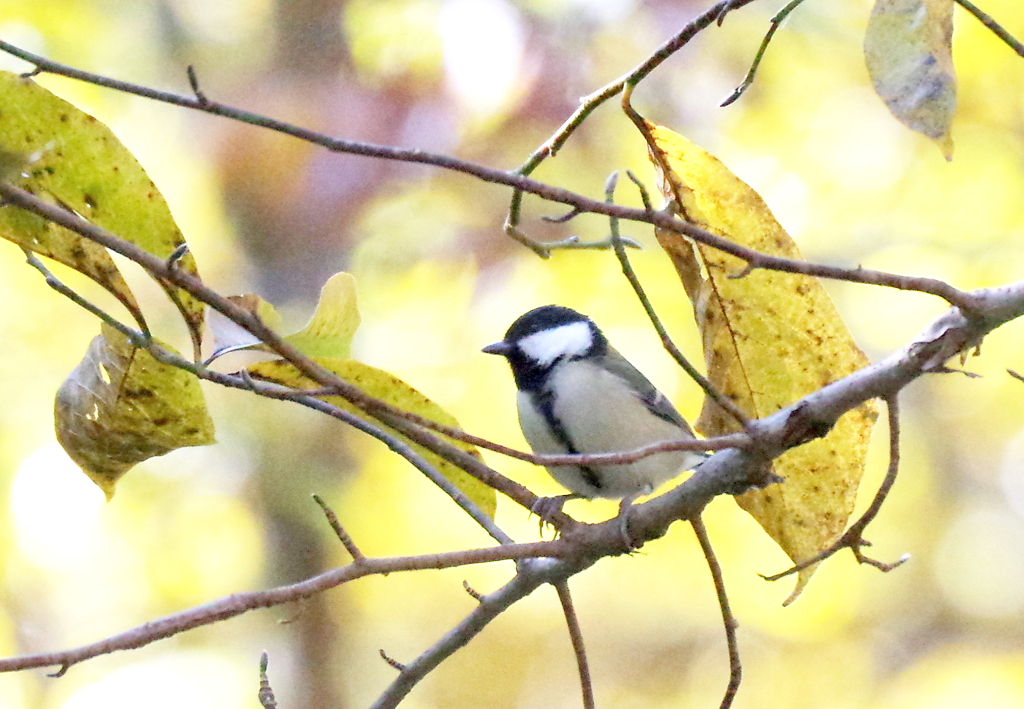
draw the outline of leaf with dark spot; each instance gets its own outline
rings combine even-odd
[[[757,269],[741,278],[729,278],[745,269],[744,261],[673,232],[658,230],[658,240],[674,262],[692,304],[703,337],[708,376],[719,391],[727,394],[749,416],[760,419],[792,404],[829,383],[868,365],[819,280],[809,276]],[[775,461],[773,470],[786,481],[736,498],[797,564],[831,545],[843,531],[854,505],[877,408],[872,402],[846,413],[829,432],[830,422],[810,421],[798,440],[823,436],[792,449]],[[652,158],[662,174],[664,193],[675,212],[703,229],[761,253],[801,260],[800,252],[757,193],[728,170],[726,166],[687,139],[663,127],[647,123]],[[694,428],[708,436],[735,431],[739,424],[709,398]],[[814,572],[814,565],[802,571],[790,601],[794,600]]]
[[[0,178],[13,182],[40,198],[62,207],[160,257],[167,258],[185,241],[165,202],[134,156],[122,145],[105,125],[31,81],[7,72],[0,72],[0,104],[7,108],[0,115],[0,149],[5,154],[31,156],[17,169],[0,170]],[[0,236],[25,248],[65,264],[91,278],[114,295],[142,326],[145,322],[135,298],[106,249],[33,214],[9,206],[0,209]],[[168,283],[160,282],[185,319],[198,357],[204,306],[186,292]],[[194,258],[187,253],[175,263],[183,271],[198,276]]]
[[[102,334],[93,339],[83,360],[61,386],[56,396],[55,417],[57,438],[67,453],[110,499],[119,478],[136,464],[152,457],[162,455],[181,447],[205,445],[214,443],[214,431],[197,378],[189,372],[158,362],[146,350],[138,349],[119,331],[104,324]]]

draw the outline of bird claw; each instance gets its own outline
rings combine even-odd
[[[540,529],[542,533],[545,523],[553,526],[553,518],[561,512],[563,506],[568,500],[581,498],[575,494],[567,494],[553,497],[539,497],[530,510],[531,513],[537,515],[540,519]]]
[[[644,493],[635,493],[625,497],[620,501],[619,512],[616,518],[619,523],[619,530],[622,540],[627,551],[631,552],[641,547],[643,542],[637,543],[633,538],[629,530],[630,514],[633,502]]]

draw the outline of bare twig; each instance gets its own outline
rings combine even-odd
[[[729,709],[736,696],[742,677],[742,666],[736,633],[738,623],[731,610],[720,565],[715,554],[706,528],[700,515],[696,515],[690,520],[712,575],[717,597],[719,603],[726,635],[730,669],[729,681],[719,709]]]
[[[478,592],[470,585],[468,581],[463,580],[463,587],[467,594],[479,602],[482,598],[482,594]]]
[[[727,106],[739,99],[754,81],[756,72],[772,38],[783,22],[793,10],[805,0],[792,0],[770,20],[770,28],[763,39],[747,74],[741,83],[727,99],[720,104],[721,108]]]
[[[748,418],[733,401],[722,395],[713,384],[694,367],[677,347],[661,321],[629,261],[628,255],[622,247],[618,219],[610,217],[610,231],[615,254],[620,263],[624,275],[630,284],[659,336],[664,348],[687,374],[699,385],[706,395],[732,416],[742,426],[746,425]],[[614,203],[614,193],[617,180],[615,172],[606,184],[606,202]],[[641,182],[631,173],[626,173],[640,190],[644,205],[650,205],[649,197]]]
[[[261,656],[260,663],[260,679],[258,695],[258,699],[261,705],[265,709],[277,709],[277,702],[267,674],[269,660],[268,653],[264,651]]]
[[[27,249],[22,249],[26,257],[26,262],[42,274],[48,286],[95,316],[108,325],[131,338],[147,335],[126,325],[76,292],[61,281],[43,264],[35,254]]]
[[[581,630],[572,599],[567,580],[562,580],[554,583],[567,625],[568,630],[579,672],[584,709],[595,709],[595,702],[593,685]]]
[[[200,105],[205,105],[209,102],[207,98],[200,88],[197,75],[193,65],[188,65],[186,71],[187,77],[191,88],[196,99]]]
[[[557,583],[583,569],[574,564],[569,564],[552,559],[537,558],[521,561],[518,565],[518,573],[512,580],[499,590],[481,597],[468,616],[431,647],[414,660],[403,667],[399,675],[371,706],[371,709],[394,709],[422,679],[445,659],[464,646],[475,637],[494,619],[516,602],[527,596],[543,583]]]
[[[742,260],[748,264],[742,275],[746,275],[758,268],[790,273],[797,273],[825,278],[878,285],[904,290],[913,290],[936,295],[969,314],[977,305],[972,296],[936,279],[901,276],[860,268],[848,269],[819,265],[756,252],[724,238],[710,233],[684,220],[674,218],[666,209],[654,212],[645,209],[642,217],[634,221],[646,221],[657,227],[678,233]],[[660,162],[661,151],[651,133],[651,124],[632,108],[630,101],[633,86],[627,86],[622,99],[622,108],[646,140],[653,156]],[[588,210],[612,217],[622,216],[613,210],[618,205],[610,205],[606,203],[603,210]],[[669,166],[661,164],[661,170],[668,172]]]
[[[722,0],[692,20],[675,35],[656,50],[643,62],[622,76],[582,99],[580,105],[555,133],[527,158],[525,162],[514,172],[528,177],[548,156],[553,157],[580,125],[602,104],[622,92],[627,85],[636,85],[691,40],[701,31],[717,21],[719,25],[727,12],[749,4],[752,0]],[[531,240],[518,229],[523,192],[517,189],[513,194],[505,224],[506,233],[544,257],[545,245]]]
[[[212,602],[160,618],[94,643],[68,650],[0,659],[0,673],[43,667],[60,667],[62,673],[72,666],[86,660],[118,651],[136,649],[157,641],[194,629],[232,618],[250,611],[296,602],[353,580],[371,575],[384,575],[401,571],[451,568],[465,565],[512,559],[519,560],[537,557],[572,556],[573,545],[563,540],[558,540],[410,557],[363,558],[344,567],[336,568],[297,583],[261,591],[233,594]]]
[[[312,498],[321,508],[330,525],[338,538],[353,559],[358,560],[364,558],[364,556],[351,537],[340,524],[334,511],[329,507],[326,504],[319,495],[313,493]]]
[[[968,0],[956,0],[954,1],[977,18],[984,26],[990,30],[1020,56],[1024,58],[1024,44],[1015,38],[989,15]]]
[[[802,562],[782,572],[769,576],[762,576],[769,581],[775,581],[814,565],[830,557],[844,548],[849,548],[859,563],[870,565],[884,572],[889,572],[909,560],[909,555],[905,554],[894,562],[882,562],[871,558],[863,554],[862,547],[871,545],[863,537],[864,530],[875,518],[880,511],[898,475],[900,452],[900,436],[898,395],[894,393],[886,398],[890,444],[888,468],[885,477],[868,509],[833,545],[808,560]]]
[[[578,209],[582,213],[591,213],[647,223],[682,234],[743,260],[753,267],[928,293],[941,297],[951,304],[969,311],[973,306],[970,296],[937,279],[911,277],[858,268],[850,269],[827,266],[762,254],[737,245],[666,213],[609,204],[530,179],[520,172],[497,170],[444,155],[338,139],[267,117],[208,101],[203,103],[195,99],[115,80],[73,68],[47,59],[0,40],[0,49],[36,65],[39,72],[53,73],[169,103],[222,116],[286,134],[333,151],[382,159],[431,165],[473,176],[485,182],[503,185]],[[733,0],[724,3],[732,8],[738,8],[754,0]],[[620,93],[622,86],[610,95]]]
[[[405,666],[404,664],[389,656],[383,649],[379,649],[379,654],[382,659],[390,666],[395,669],[401,672],[405,670]]]

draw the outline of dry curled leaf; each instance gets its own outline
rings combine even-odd
[[[947,160],[952,160],[953,146],[951,126],[957,103],[956,78],[952,56],[953,0],[876,0],[867,27],[864,44],[866,64],[876,92],[883,100],[893,116],[910,128],[923,134],[937,143]]]
[[[865,366],[869,361],[853,341],[827,293],[815,277],[757,269],[741,277],[747,264],[739,259],[670,231],[658,230],[658,240],[671,257],[691,301],[703,339],[708,375],[713,385],[751,417],[762,418],[792,404],[804,396]],[[843,531],[854,504],[877,406],[865,405],[843,415],[829,435],[793,449],[774,462],[774,471],[786,481],[736,498],[797,564],[831,545]],[[710,154],[665,127],[644,123],[653,161],[661,172],[665,195],[676,214],[707,231],[759,252],[794,259],[802,259],[796,245],[779,224],[759,195]],[[737,429],[738,423],[709,398],[695,427],[705,435],[720,435]],[[797,586],[787,603],[795,599],[815,571],[813,566],[801,572]]]
[[[113,496],[116,482],[133,466],[151,457],[162,455],[181,447],[214,444],[214,431],[197,378],[191,373],[156,361],[146,350],[138,349],[122,333],[104,324],[102,334],[93,339],[83,360],[62,384],[56,396],[55,417],[57,438],[67,453],[104,492],[109,498]]]

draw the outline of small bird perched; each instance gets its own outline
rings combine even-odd
[[[483,348],[484,353],[501,355],[509,361],[518,390],[518,409],[521,428],[535,454],[582,454],[626,452],[657,442],[696,438],[687,423],[660,390],[613,348],[594,322],[581,313],[562,306],[546,305],[527,312],[512,324],[501,341]],[[560,465],[546,466],[553,478],[573,493],[567,497],[623,498],[623,511],[636,497],[651,492],[657,485],[702,462],[706,456],[700,451],[671,451],[652,455],[630,463],[606,465]]]

